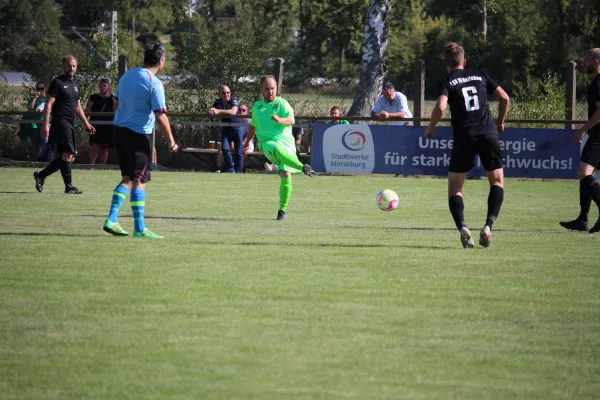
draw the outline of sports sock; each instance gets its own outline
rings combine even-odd
[[[43,170],[39,172],[40,179],[44,179],[54,173],[60,169],[61,169],[62,164],[62,160],[59,156],[58,158],[56,158],[46,166]]]
[[[596,203],[600,212],[600,182],[597,181],[593,176],[589,175],[585,177],[581,180],[582,184],[584,181],[587,183],[589,196],[590,196],[592,200]]]
[[[108,220],[112,223],[116,223],[118,219],[118,212],[128,193],[128,188],[120,184],[114,189],[110,208],[110,212],[108,216]]]
[[[60,169],[63,180],[66,188],[72,186],[71,164],[71,162],[65,161],[63,159]]]
[[[580,182],[580,186],[579,190],[580,196],[580,213],[578,219],[584,222],[588,222],[588,216],[592,199],[591,198],[589,190],[589,184],[585,176]]]
[[[449,205],[451,213],[457,228],[459,231],[462,227],[466,227],[466,224],[464,220],[464,204],[462,196],[455,195],[449,198]]]
[[[136,232],[142,232],[145,227],[144,218],[145,196],[145,191],[142,189],[132,189],[130,197],[130,201],[133,215],[134,219],[134,228]]]
[[[302,170],[304,164],[301,163],[295,154],[290,154],[285,151],[280,150],[279,146],[274,147],[274,155],[286,165],[293,168],[297,169]]]
[[[288,205],[292,190],[292,177],[281,177],[280,186],[280,210],[285,212]]]
[[[493,224],[497,218],[501,208],[503,202],[504,194],[504,190],[502,187],[495,185],[491,185],[488,197],[488,212],[486,222],[485,224],[491,229],[492,229]]]

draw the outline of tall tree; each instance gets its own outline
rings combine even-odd
[[[383,80],[387,71],[387,67],[385,61],[385,56],[387,45],[389,21],[389,14],[391,7],[392,0],[371,0],[367,12],[364,30],[364,37],[362,49],[362,59],[359,86],[357,88],[354,100],[348,115],[366,116],[370,115],[370,111],[376,99],[381,91]]]

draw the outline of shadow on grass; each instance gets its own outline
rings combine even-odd
[[[0,236],[22,236],[47,237],[51,236],[66,237],[92,237],[109,236],[104,233],[91,234],[69,233],[47,232],[0,232]]]
[[[30,191],[29,192],[21,191],[0,191],[0,194],[38,194],[38,192],[34,192]]]
[[[255,220],[275,220],[275,218],[267,218],[245,217],[201,217],[179,216],[159,216],[145,215],[143,219],[171,220],[176,220],[199,221],[232,221]],[[98,215],[100,214],[82,214],[79,216],[85,217],[106,218],[106,214]],[[133,216],[130,214],[120,214],[120,217],[132,218]]]
[[[344,226],[341,228],[350,229],[381,230],[406,231],[457,231],[456,228],[443,228],[421,227],[415,227],[371,226]],[[569,233],[569,230],[560,230],[548,229],[544,230],[540,229],[509,229],[495,228],[492,232],[501,232],[524,233],[533,233],[556,234]],[[475,229],[471,228],[470,227],[472,234],[479,234],[479,228]]]

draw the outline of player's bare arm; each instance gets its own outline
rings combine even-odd
[[[85,127],[85,128],[90,134],[94,134],[96,130],[89,122],[84,111],[80,100],[78,100],[77,107],[77,115],[82,122],[84,123]]]
[[[166,139],[168,143],[169,151],[174,152],[178,152],[178,146],[175,141],[173,137],[169,121],[166,113],[162,112],[156,112],[155,114],[157,123],[161,132]]]
[[[43,114],[44,115],[43,120],[43,125],[40,134],[42,138],[45,138],[49,136],[49,127],[50,115],[52,107],[56,99],[55,97],[49,96],[45,104],[45,106]]]
[[[497,87],[495,91],[493,92],[493,96],[498,100],[499,104],[499,112],[498,117],[496,121],[496,127],[498,132],[500,133],[504,131],[504,122],[508,112],[510,102],[510,98],[506,92],[500,87]]]
[[[445,111],[447,107],[448,97],[444,95],[439,96],[436,104],[433,109],[431,116],[430,122],[425,132],[425,139],[431,139],[435,130],[437,123],[443,118]]]
[[[250,125],[248,128],[247,136],[244,142],[243,147],[244,151],[247,151],[249,147],[249,145],[252,141],[256,133],[256,129],[254,126]]]
[[[600,102],[595,103],[598,107],[592,116],[577,132],[574,136],[574,142],[581,143],[583,136],[592,128],[600,123]]]

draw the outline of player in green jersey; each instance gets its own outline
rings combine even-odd
[[[258,142],[258,147],[272,163],[278,167],[280,178],[280,205],[276,220],[286,220],[285,212],[288,205],[292,189],[291,173],[303,173],[310,176],[314,176],[315,172],[309,164],[303,164],[296,155],[295,142],[292,132],[292,126],[295,122],[293,109],[287,101],[281,97],[277,96],[277,84],[274,76],[270,75],[261,78],[261,90],[264,99],[254,103],[247,137],[244,143],[245,150],[256,134]]]

